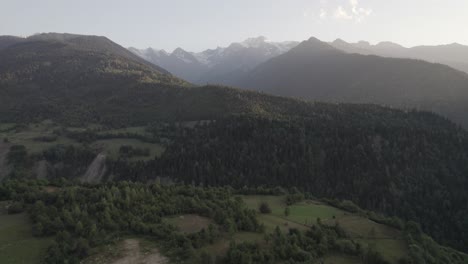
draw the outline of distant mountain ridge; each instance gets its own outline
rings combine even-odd
[[[407,48],[401,45],[391,42],[383,42],[373,45],[365,41],[361,41],[357,43],[348,43],[341,39],[337,39],[329,44],[334,47],[349,53],[356,53],[366,55],[374,55],[386,57],[401,58],[408,58],[424,60],[430,62],[444,64],[464,72],[468,73],[468,46],[455,43],[444,45],[429,46],[429,45],[418,46]]]
[[[248,74],[238,80],[235,86],[282,96],[288,96],[310,100],[334,102],[359,103],[373,103],[400,108],[415,108],[439,113],[461,124],[468,126],[468,75],[442,64],[435,64],[420,60],[382,57],[371,55],[362,55],[355,52],[345,52],[315,38],[303,42],[288,52],[272,59],[260,65]],[[351,46],[356,51],[358,46]]]
[[[25,38],[12,36],[0,36],[0,50],[8,48],[21,43],[44,42],[53,42],[65,44],[81,50],[93,51],[110,54],[111,53],[122,57],[127,58],[150,67],[157,71],[165,74],[169,74],[168,71],[137,56],[126,49],[108,39],[108,38],[100,36],[93,36],[73,34],[63,33],[65,34],[57,33],[43,33],[30,36]]]
[[[244,74],[261,63],[286,52],[298,44],[298,42],[291,41],[283,42],[269,42],[264,36],[255,38],[251,38],[239,43],[233,43],[227,47],[219,47],[215,49],[209,49],[198,53],[188,52],[179,47],[171,53],[162,50],[158,50],[151,48],[141,50],[134,48],[129,48],[129,50],[143,58],[155,64],[165,68],[175,75],[181,78],[197,84],[205,84],[209,83],[214,84],[232,85],[238,77]]]

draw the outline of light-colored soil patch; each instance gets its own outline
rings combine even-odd
[[[168,263],[168,259],[161,255],[157,249],[155,249],[150,252],[146,254],[142,254],[140,246],[140,241],[135,239],[127,239],[123,241],[123,257],[109,263],[116,264],[163,264]]]
[[[102,153],[97,155],[97,156],[90,165],[87,170],[83,177],[81,179],[82,182],[89,183],[99,183],[107,171],[106,160],[107,156]]]
[[[125,239],[120,243],[116,246],[110,246],[102,252],[87,259],[81,262],[84,264],[166,264],[170,261],[160,253],[156,248],[147,249],[143,250],[140,240],[136,239]]]
[[[59,191],[60,189],[60,188],[53,186],[46,186],[42,189],[47,193],[54,193]]]
[[[207,229],[212,222],[210,219],[196,215],[188,214],[190,215],[184,215],[168,218],[167,219],[168,222],[178,227],[179,231],[183,232],[184,233],[195,233],[200,231],[203,229]]]

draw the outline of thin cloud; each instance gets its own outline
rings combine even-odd
[[[328,15],[326,10],[322,8],[320,9],[319,18],[323,20],[324,19],[326,19]]]
[[[349,14],[348,13],[342,6],[338,6],[334,12],[333,18],[334,17],[336,19],[350,20],[353,19],[353,16]]]
[[[330,12],[328,12],[323,6],[321,9],[319,15],[320,19],[326,19],[330,13],[333,18],[337,20],[350,20],[354,21],[358,23],[363,21],[366,17],[370,16],[374,11],[370,8],[366,8],[361,6],[358,0],[348,0],[347,5],[339,5]],[[326,5],[327,1],[321,1],[322,5]]]

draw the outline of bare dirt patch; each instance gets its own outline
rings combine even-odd
[[[98,154],[89,167],[84,175],[81,179],[82,182],[89,183],[99,183],[107,171],[106,160],[107,156],[105,154],[101,153],[102,154]]]
[[[46,186],[42,189],[47,193],[54,193],[60,191],[60,188],[53,186]]]
[[[161,255],[157,249],[153,249],[153,250],[145,254],[141,253],[140,241],[136,239],[127,239],[122,242],[122,255],[124,256],[109,263],[116,264],[164,264],[168,263],[168,259]]]
[[[139,239],[125,239],[117,245],[111,246],[107,248],[102,252],[87,259],[82,262],[82,264],[168,264],[169,260],[160,253],[158,249],[151,247],[149,249],[147,245],[143,247]]]

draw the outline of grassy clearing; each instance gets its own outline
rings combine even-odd
[[[394,228],[381,224],[377,223],[366,218],[355,215],[348,214],[338,218],[334,221],[330,220],[325,223],[329,224],[333,224],[338,223],[354,238],[384,239],[397,239],[401,237],[401,232]]]
[[[268,203],[272,211],[272,214],[258,214],[258,218],[265,226],[267,232],[270,232],[278,226],[284,233],[291,228],[296,228],[300,230],[306,230],[316,222],[319,217],[324,224],[333,225],[337,223],[353,238],[365,245],[370,246],[374,246],[386,259],[392,263],[397,263],[399,259],[407,254],[407,247],[405,243],[402,239],[400,231],[391,227],[374,222],[364,217],[350,213],[316,201],[309,200],[290,206],[290,213],[287,217],[283,214],[286,207],[284,196],[264,196],[255,195],[251,196],[242,196],[248,207],[258,211],[260,203],[264,202]],[[331,256],[325,260],[325,263],[359,263],[357,259],[343,256]]]
[[[158,144],[147,143],[136,139],[127,139],[121,138],[123,139],[115,139],[101,140],[95,141],[92,145],[92,147],[100,151],[104,151],[110,158],[117,159],[119,156],[119,151],[120,147],[125,145],[134,147],[135,148],[141,148],[143,149],[148,148],[150,151],[150,155],[146,157],[135,157],[132,159],[141,160],[147,160],[152,159],[156,156],[160,156],[164,151],[164,147]]]
[[[318,217],[322,220],[326,220],[336,218],[344,217],[347,213],[339,209],[329,206],[323,204],[317,203],[311,201],[307,201],[302,203],[290,206],[290,215],[288,219],[296,222],[305,224],[310,225],[316,223]]]
[[[15,144],[24,145],[29,153],[40,153],[45,150],[53,146],[59,144],[68,145],[79,144],[73,140],[63,136],[58,136],[54,134],[54,130],[60,129],[60,127],[53,123],[49,121],[44,121],[44,122],[33,124],[26,126],[19,127],[15,129],[6,131],[0,129],[0,137],[3,141],[3,138],[7,138],[11,144]],[[49,142],[38,140],[44,137],[48,137],[55,138],[55,140],[47,141]],[[13,124],[1,124],[2,127],[15,125]]]
[[[212,222],[212,220],[208,218],[199,216],[197,215],[179,215],[181,216],[177,216],[169,218],[165,218],[165,221],[177,227],[181,232],[186,233],[195,233],[200,231],[203,229],[207,229],[208,227]]]
[[[36,238],[32,236],[31,225],[26,214],[7,215],[4,209],[0,213],[0,263],[17,264],[15,263],[29,264],[40,263],[44,256],[47,248],[52,241],[46,238]],[[1,202],[2,209],[6,204]]]
[[[146,127],[142,126],[138,127],[132,127],[117,129],[103,130],[97,133],[100,134],[111,134],[115,135],[131,133],[129,134],[137,134],[139,135],[151,137],[153,135],[152,134],[147,132],[146,129]]]
[[[30,125],[16,127],[16,124],[8,123],[0,123],[0,140],[7,139],[12,144],[24,145],[30,154],[40,153],[56,145],[80,145],[81,143],[62,135],[57,135],[54,131],[61,131],[63,128],[48,120],[39,123],[29,124]],[[105,151],[109,158],[117,159],[119,155],[119,150],[122,145],[127,145],[135,148],[150,149],[150,156],[143,156],[133,157],[129,160],[149,160],[161,155],[165,148],[159,144],[146,143],[137,139],[117,138],[118,139],[99,140],[92,143],[91,146],[99,151]],[[98,134],[114,134],[116,135],[130,133],[145,136],[152,136],[146,132],[145,127],[132,127],[119,129],[107,130],[98,125],[92,125],[86,128],[70,127],[65,130],[76,132],[83,132],[89,129],[99,131]],[[45,137],[49,140],[44,140]]]
[[[381,253],[384,257],[387,260],[391,263],[397,264],[400,259],[405,256],[408,256],[408,249],[405,242],[400,239],[358,239],[359,242],[364,245],[375,247],[375,249]]]
[[[318,218],[325,220],[336,218],[346,215],[347,213],[339,209],[313,201],[306,201],[290,206],[289,205],[290,211],[289,217],[284,215],[285,208],[287,207],[284,196],[267,196],[254,195],[250,196],[242,196],[245,202],[250,209],[258,210],[259,206],[262,202],[267,202],[273,212],[267,215],[259,214],[259,220],[266,225],[267,231],[276,228],[278,225],[283,231],[287,231],[290,228],[296,228],[300,230],[307,230],[311,225],[315,224]]]
[[[0,123],[0,132],[6,132],[11,130],[15,128],[16,126],[16,124],[14,123]]]
[[[325,257],[324,262],[324,264],[360,264],[362,263],[359,258],[355,257],[348,256],[344,255],[336,254],[338,255],[332,255]]]

